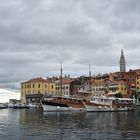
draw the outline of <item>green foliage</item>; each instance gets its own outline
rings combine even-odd
[[[116,96],[114,97],[119,98],[123,98],[123,97],[122,93],[118,93],[114,95]]]
[[[135,97],[136,100],[138,96],[138,94],[136,92],[136,90],[133,90],[131,96],[131,98]]]

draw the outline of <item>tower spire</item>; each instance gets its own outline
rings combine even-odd
[[[121,50],[120,63],[120,72],[126,72],[126,63],[125,58],[123,52],[123,50]]]

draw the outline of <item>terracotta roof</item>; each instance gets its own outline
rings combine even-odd
[[[110,84],[121,84],[126,83],[122,80],[118,81],[111,81]]]
[[[73,79],[62,79],[62,84],[69,84],[75,80]],[[59,84],[60,84],[61,81],[59,80],[57,81],[55,82]]]
[[[137,73],[135,74],[140,74],[140,69],[135,69],[130,71],[135,72]]]
[[[21,83],[21,84],[25,84],[35,82],[51,82],[48,80],[44,79],[41,77],[37,78],[34,78],[27,81]]]
[[[72,79],[68,80],[63,79],[62,82],[62,84],[69,84],[74,81],[73,79],[71,80]]]

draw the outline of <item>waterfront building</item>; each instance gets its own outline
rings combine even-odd
[[[110,81],[124,81],[124,82],[126,86],[127,96],[130,97],[131,97],[132,91],[136,90],[136,75],[137,75],[135,70],[130,70],[127,72],[119,72],[111,73],[110,76]]]
[[[136,90],[139,95],[140,93],[140,75],[137,75],[136,80]]]
[[[131,70],[129,70],[129,71],[123,74],[125,81],[127,85],[127,92],[128,96],[131,96],[133,90],[136,90],[136,72]]]
[[[99,74],[98,75],[93,77],[92,82],[92,93],[97,96],[99,96],[107,94],[108,90],[109,75],[110,74],[102,74],[104,75]]]
[[[120,72],[126,72],[126,63],[125,58],[123,52],[123,50],[121,50],[120,65]]]
[[[76,94],[78,92],[78,88],[80,84],[81,86],[81,82],[75,79],[64,79],[66,78],[62,79],[62,85],[60,80],[59,80],[55,82],[55,87],[56,95],[63,95],[68,96]]]
[[[127,96],[127,86],[125,82],[123,81],[111,81],[108,85],[109,93],[107,94],[112,95],[114,95],[120,93],[124,96]]]
[[[38,78],[34,78],[30,80],[25,82],[23,82],[22,81],[20,90],[21,92],[21,101],[22,103],[26,103],[28,97],[29,98],[31,99],[32,98],[33,100],[37,99],[42,97],[42,95],[47,95],[55,93],[55,83],[47,80],[48,79]],[[35,96],[35,99],[34,98]]]
[[[76,78],[76,80],[80,81],[83,86],[85,83],[89,83],[89,76],[82,76],[84,75],[81,76]]]
[[[97,83],[93,83],[92,88],[92,92],[94,96],[104,96],[105,95],[107,90],[107,86],[106,86],[105,82],[99,82]]]

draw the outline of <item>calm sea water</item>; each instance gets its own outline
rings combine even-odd
[[[1,109],[0,112],[0,140],[103,140],[140,140],[140,111],[138,110],[134,112],[121,112],[117,113],[113,112],[100,113],[72,112],[48,112],[50,113],[40,111],[33,109],[13,110],[15,109]]]

